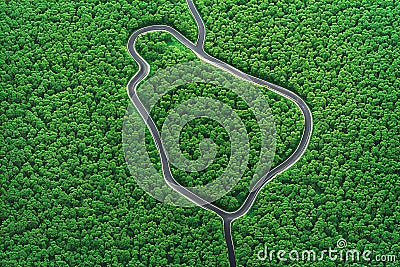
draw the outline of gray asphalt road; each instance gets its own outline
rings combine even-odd
[[[236,262],[233,241],[232,242],[231,226],[233,221],[247,213],[253,204],[258,194],[265,184],[298,161],[305,151],[311,138],[313,123],[312,118],[312,114],[306,103],[296,94],[282,87],[244,73],[237,69],[207,54],[203,48],[205,37],[205,26],[192,0],[187,0],[188,6],[196,22],[198,29],[198,39],[196,44],[194,44],[176,30],[166,25],[157,25],[145,27],[138,30],[132,34],[128,41],[127,48],[130,54],[139,66],[139,70],[129,82],[127,86],[127,92],[131,101],[145,122],[151,133],[159,153],[162,166],[162,170],[166,183],[173,189],[197,205],[203,208],[214,212],[222,218],[225,238],[228,249],[228,254],[230,265],[232,267],[236,266]],[[138,54],[135,48],[135,42],[138,36],[153,31],[163,31],[172,34],[175,38],[192,51],[202,60],[228,72],[246,81],[252,82],[258,85],[267,87],[270,90],[294,102],[301,111],[304,119],[304,126],[302,136],[299,144],[295,151],[283,162],[264,175],[253,187],[248,196],[240,208],[234,212],[227,212],[210,203],[197,196],[177,182],[172,175],[169,164],[166,152],[161,139],[160,134],[155,124],[137,95],[136,90],[139,83],[145,79],[149,73],[150,67],[146,61]]]

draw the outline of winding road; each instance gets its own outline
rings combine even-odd
[[[183,35],[172,27],[165,25],[157,25],[145,27],[138,30],[131,35],[128,41],[127,48],[130,54],[139,66],[139,70],[129,82],[127,86],[127,92],[132,103],[135,107],[146,124],[151,133],[159,153],[162,167],[162,173],[167,184],[174,190],[197,205],[203,208],[214,212],[222,218],[224,234],[228,250],[228,254],[230,265],[232,267],[236,266],[235,254],[231,231],[232,222],[238,218],[246,214],[252,206],[258,194],[265,184],[272,180],[275,176],[289,168],[298,161],[305,151],[311,138],[313,123],[311,111],[303,99],[294,93],[282,87],[244,73],[230,65],[219,60],[207,54],[203,49],[206,33],[205,26],[192,0],[186,0],[188,6],[192,15],[196,22],[198,29],[198,37],[195,45]],[[180,42],[196,54],[198,58],[221,69],[226,71],[239,78],[257,85],[266,87],[270,90],[294,102],[301,111],[304,119],[304,126],[302,136],[297,148],[286,160],[261,177],[258,182],[254,185],[246,199],[240,208],[234,212],[227,212],[197,196],[177,182],[172,175],[167,155],[158,130],[154,122],[145,108],[138,96],[136,90],[140,82],[146,78],[150,71],[150,66],[137,52],[135,48],[135,43],[139,35],[156,31],[162,31],[170,33]]]

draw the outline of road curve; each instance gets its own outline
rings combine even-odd
[[[205,27],[201,17],[195,7],[193,0],[186,0],[191,13],[196,22],[198,29],[198,38],[195,45],[183,35],[172,27],[165,25],[155,25],[142,28],[133,33],[128,40],[127,47],[129,53],[138,65],[139,69],[132,79],[128,82],[127,89],[128,96],[147,126],[152,135],[154,141],[159,152],[163,175],[166,182],[171,188],[179,193],[186,198],[202,208],[212,211],[219,215],[223,221],[223,229],[228,251],[229,262],[231,267],[236,267],[236,262],[231,230],[232,221],[246,214],[252,206],[258,194],[265,184],[272,180],[275,176],[289,168],[298,161],[305,151],[311,138],[313,123],[311,111],[303,99],[302,99],[294,93],[282,87],[247,74],[209,55],[204,51]],[[243,80],[265,87],[274,92],[279,94],[295,103],[302,113],[304,121],[304,126],[302,136],[297,148],[286,160],[263,175],[259,181],[254,185],[246,199],[240,208],[234,212],[227,212],[220,208],[206,201],[179,184],[172,175],[167,155],[158,130],[154,122],[145,108],[138,96],[136,90],[140,82],[146,78],[150,71],[150,65],[136,52],[135,43],[139,35],[155,31],[162,31],[167,32],[174,36],[177,40],[196,54],[198,58],[204,61],[228,72]]]

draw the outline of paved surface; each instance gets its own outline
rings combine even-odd
[[[231,228],[232,222],[236,219],[246,214],[252,206],[258,194],[265,184],[272,180],[275,176],[287,169],[299,160],[307,148],[312,132],[313,123],[311,112],[306,103],[298,96],[294,93],[282,87],[244,73],[237,69],[207,54],[203,48],[205,37],[205,26],[192,0],[187,0],[188,6],[196,22],[198,29],[198,39],[195,45],[184,36],[176,30],[166,25],[157,25],[145,27],[138,30],[132,34],[128,41],[127,48],[130,54],[139,66],[139,70],[129,82],[127,86],[127,92],[131,101],[145,122],[151,133],[158,150],[161,160],[163,176],[167,184],[173,189],[202,208],[212,211],[219,215],[223,221],[224,234],[227,246],[230,265],[232,267],[236,266],[234,247],[232,239]],[[173,177],[171,172],[167,155],[157,128],[154,122],[151,118],[137,95],[136,90],[140,82],[144,80],[149,73],[150,69],[149,65],[137,52],[135,48],[135,41],[139,35],[154,31],[163,31],[172,34],[175,38],[192,51],[202,60],[232,74],[241,79],[266,87],[270,90],[294,102],[301,111],[304,119],[304,126],[302,136],[299,144],[295,151],[283,162],[264,175],[253,187],[248,196],[240,208],[234,212],[227,212],[212,204],[207,202],[179,184]]]

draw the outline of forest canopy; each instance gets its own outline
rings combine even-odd
[[[176,28],[194,42],[198,31],[184,0],[128,1],[108,2],[95,0],[51,1],[4,1],[0,3],[0,213],[0,266],[228,266],[220,218],[200,208],[177,208],[160,203],[145,193],[130,175],[124,159],[121,141],[121,132],[125,111],[129,102],[125,86],[138,68],[125,49],[129,35],[141,27],[156,24],[166,24]],[[399,31],[400,4],[395,1],[283,1],[201,0],[195,1],[207,27],[205,50],[211,55],[247,73],[290,89],[302,97],[311,108],[314,120],[314,132],[307,151],[298,163],[277,177],[263,189],[250,212],[233,224],[234,239],[239,266],[265,266],[266,262],[258,261],[256,252],[266,246],[279,249],[325,249],[336,244],[339,238],[347,239],[349,248],[367,248],[377,254],[398,254],[400,216],[399,203],[400,186],[399,177],[400,62]],[[177,62],[195,59],[166,34],[153,33],[142,37],[138,47],[155,72]],[[302,122],[297,109],[292,103],[271,95],[276,100],[277,150],[276,164],[284,160],[297,144]],[[342,266],[346,264],[328,261],[296,263],[292,266]],[[369,262],[367,266],[384,266],[378,262]],[[237,203],[219,203],[233,208]],[[360,266],[358,262],[348,266]]]

